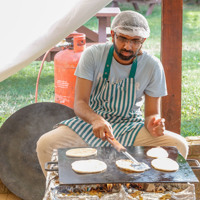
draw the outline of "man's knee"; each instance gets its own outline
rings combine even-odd
[[[36,151],[37,153],[42,151],[46,151],[44,150],[48,148],[45,147],[48,145],[48,141],[46,140],[48,140],[46,136],[46,134],[42,135],[38,140],[36,146]]]
[[[51,151],[54,147],[56,141],[54,132],[56,131],[55,129],[42,135],[38,140],[36,146],[36,150],[37,154],[39,152],[51,152]]]
[[[186,139],[182,136],[178,134],[168,131],[167,130],[165,134],[172,138],[172,145],[173,143],[175,147],[176,146],[184,158],[187,158],[188,153],[189,149],[188,143],[187,143]]]

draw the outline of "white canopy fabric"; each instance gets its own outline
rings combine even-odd
[[[8,0],[0,2],[0,77],[0,81],[4,80],[21,69],[29,64],[70,34],[86,22],[100,10],[108,4],[112,0],[36,0]]]

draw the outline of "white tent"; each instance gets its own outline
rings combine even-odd
[[[108,4],[112,0],[36,0],[8,0],[0,2],[0,25],[1,29],[0,34],[0,81],[2,81],[18,71],[29,64],[70,34],[86,22],[100,10]]]

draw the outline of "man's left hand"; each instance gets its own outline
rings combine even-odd
[[[147,124],[147,128],[151,135],[155,137],[161,136],[164,135],[165,127],[165,119],[163,118],[157,118],[154,116],[148,120]]]

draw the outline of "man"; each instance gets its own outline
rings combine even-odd
[[[75,92],[74,110],[77,116],[71,119],[61,122],[57,128],[43,135],[39,140],[37,144],[37,151],[40,164],[45,175],[44,166],[45,162],[49,161],[54,148],[59,148],[68,147],[106,146],[110,145],[106,139],[115,137],[122,145],[129,146],[176,146],[182,155],[186,158],[188,153],[188,148],[187,143],[183,137],[177,134],[165,130],[165,121],[160,115],[160,105],[161,97],[167,95],[166,85],[164,71],[161,62],[157,58],[150,55],[146,52],[142,52],[142,46],[146,39],[151,34],[147,20],[139,13],[132,11],[124,11],[117,15],[113,20],[111,27],[112,44],[100,44],[89,47],[83,52],[75,73],[77,77]],[[144,113],[144,120],[142,117],[141,107],[144,101],[145,98]]]

